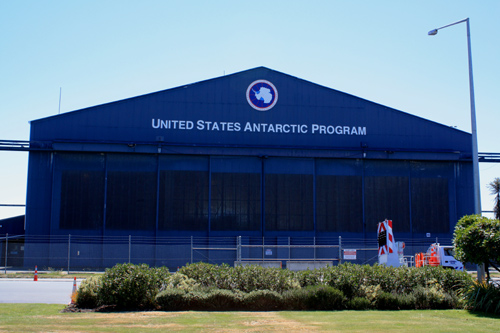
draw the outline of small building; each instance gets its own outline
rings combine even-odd
[[[233,263],[242,253],[209,250],[237,244],[259,244],[264,238],[266,244],[301,244],[305,238],[314,239],[315,244],[337,244],[339,235],[343,240],[376,241],[377,223],[387,218],[393,220],[395,237],[408,242],[426,237],[451,239],[457,219],[473,212],[473,191],[471,134],[264,67],[260,67],[238,73],[32,121],[31,130],[27,196],[25,265],[64,267],[71,259],[71,267],[105,267],[128,260],[173,268],[193,260],[193,241],[199,243],[200,260]],[[271,251],[247,248],[244,257],[252,259],[262,257],[279,259],[283,250],[276,246]],[[299,251],[295,257],[312,257]]]
[[[25,219],[24,215],[17,216],[3,219],[0,220],[0,266],[15,267],[22,267],[23,265],[24,253]],[[6,253],[7,255],[7,261],[6,258]]]

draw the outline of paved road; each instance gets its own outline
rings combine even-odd
[[[70,298],[73,288],[73,279],[40,279],[36,282],[31,279],[18,279],[0,278],[0,303],[34,303],[57,304],[68,304],[72,298]],[[77,280],[77,287],[79,286],[80,280]]]

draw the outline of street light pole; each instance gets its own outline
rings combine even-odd
[[[481,210],[480,189],[479,169],[478,152],[477,130],[476,121],[475,101],[473,80],[472,59],[471,52],[470,29],[469,18],[429,31],[427,35],[436,35],[440,29],[446,28],[457,24],[465,22],[467,27],[468,62],[469,72],[470,103],[471,121],[472,143],[473,178],[474,188],[474,210],[475,214],[481,215],[482,209]],[[484,266],[478,266],[478,280],[482,281],[484,278]]]

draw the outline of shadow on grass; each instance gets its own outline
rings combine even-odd
[[[472,315],[479,318],[487,318],[496,319],[500,319],[500,315],[498,315],[490,313],[476,311],[468,310],[467,312]]]

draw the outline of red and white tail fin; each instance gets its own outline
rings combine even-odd
[[[378,244],[378,250],[379,264],[383,264],[391,266],[399,266],[404,265],[403,252],[404,247],[404,243],[396,242],[395,241],[392,228],[392,220],[386,220],[379,223],[377,228]]]
[[[392,220],[386,220],[379,223],[377,231],[379,248],[378,250],[379,256],[382,255],[396,252],[394,238],[392,228]]]

